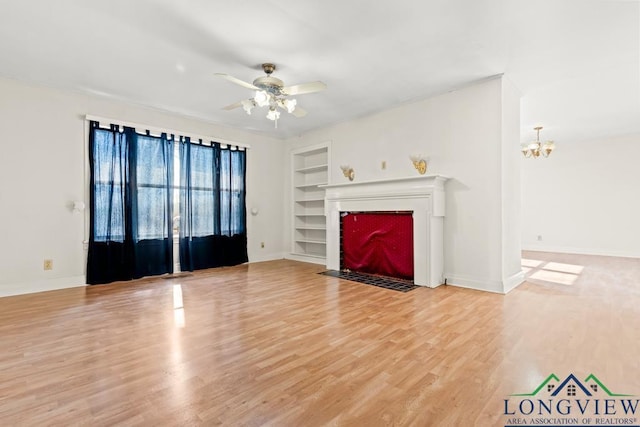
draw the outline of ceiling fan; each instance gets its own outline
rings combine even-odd
[[[279,108],[284,110],[296,117],[304,117],[307,113],[307,111],[297,106],[296,99],[288,98],[291,96],[318,92],[326,89],[326,84],[320,81],[312,82],[289,86],[284,86],[283,81],[271,75],[277,67],[271,63],[265,63],[261,65],[266,75],[255,79],[253,83],[249,83],[227,74],[217,73],[215,75],[220,77],[245,88],[255,90],[255,95],[251,98],[223,107],[224,110],[231,110],[237,108],[242,107],[247,114],[251,114],[253,107],[269,107],[267,118],[274,121],[277,128],[277,121],[280,116]]]

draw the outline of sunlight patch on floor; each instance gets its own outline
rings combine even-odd
[[[522,269],[526,278],[553,284],[568,285],[573,285],[579,277],[584,269],[584,266],[569,264],[554,262],[548,262],[540,260],[522,259]]]
[[[553,271],[541,270],[535,272],[529,276],[532,279],[541,280],[546,282],[550,282],[565,285],[573,285],[577,279],[578,275]]]
[[[582,272],[584,268],[583,266],[568,264],[552,262],[548,262],[550,263],[545,264],[544,269],[546,270],[559,271],[557,272],[569,273],[578,275]]]
[[[521,261],[522,266],[524,267],[528,267],[533,268],[537,267],[544,262],[542,261],[537,260],[525,259],[523,258]]]
[[[185,316],[183,303],[182,288],[180,284],[174,284],[173,287],[173,300],[174,318],[174,322],[177,328],[185,328]]]

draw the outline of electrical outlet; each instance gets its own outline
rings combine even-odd
[[[538,235],[537,238],[538,241],[542,241],[543,240],[542,235]]]
[[[52,270],[53,268],[53,260],[49,259],[45,259],[43,265],[44,270]]]
[[[261,248],[265,248],[265,243],[263,242],[261,242]]]

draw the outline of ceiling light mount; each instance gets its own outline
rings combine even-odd
[[[269,76],[276,70],[276,66],[274,64],[270,63],[263,63],[262,66],[263,71]]]

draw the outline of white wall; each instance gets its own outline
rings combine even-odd
[[[503,267],[504,261],[520,257],[518,220],[506,217],[515,214],[515,210],[503,209],[503,191],[516,191],[513,187],[503,186],[503,161],[503,149],[518,154],[519,143],[503,144],[503,138],[510,136],[519,129],[519,113],[503,113],[503,102],[506,108],[520,110],[511,92],[503,97],[503,78],[496,78],[436,97],[395,108],[370,116],[314,131],[288,141],[291,148],[331,141],[330,184],[345,180],[338,165],[349,164],[354,168],[357,181],[363,181],[405,177],[417,174],[409,159],[409,155],[422,153],[430,157],[428,173],[436,173],[452,177],[446,184],[445,251],[445,275],[450,283],[479,289],[503,292],[508,288],[505,274],[511,267]],[[508,170],[504,178],[517,178],[518,170]],[[290,223],[285,226],[285,240],[290,241]],[[503,253],[504,238],[510,240],[504,250],[514,252],[507,255]],[[381,169],[381,161],[386,161],[386,170]],[[513,194],[512,199],[519,200],[519,195]],[[503,125],[503,121],[511,121],[509,125]]]
[[[85,223],[88,214],[71,213],[70,201],[85,199],[87,177],[85,173],[85,114],[89,114],[216,137],[249,144],[247,183],[247,207],[259,207],[259,215],[247,215],[249,261],[283,258],[283,193],[284,145],[281,141],[117,101],[47,88],[32,86],[11,80],[0,79],[0,128],[2,132],[2,154],[0,160],[0,296],[82,285],[85,271]],[[52,271],[43,271],[43,259],[53,259],[54,267]],[[260,242],[265,242],[265,249],[260,249]]]
[[[511,82],[508,78],[502,78],[502,144],[501,148],[502,158],[501,172],[502,190],[502,218],[503,222],[502,239],[502,278],[505,293],[524,281],[524,276],[522,272],[521,249],[522,245],[521,232],[521,172],[520,153],[517,143],[520,139],[520,101],[521,93]]]
[[[583,141],[556,141],[556,149],[548,159],[522,159],[523,245],[524,249],[604,255],[640,257],[640,168],[638,164],[640,157],[640,134]]]

